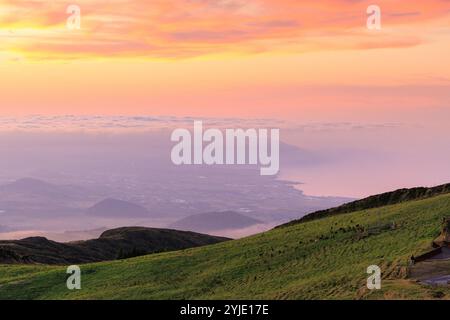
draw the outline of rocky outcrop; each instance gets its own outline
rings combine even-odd
[[[442,222],[441,232],[439,236],[433,241],[433,246],[435,247],[439,247],[450,246],[450,218],[444,218]]]

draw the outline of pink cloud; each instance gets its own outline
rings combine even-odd
[[[371,39],[364,41],[351,35],[357,30],[364,30],[368,1],[334,0],[307,1],[291,0],[171,0],[140,1],[124,0],[79,0],[78,4],[82,10],[82,31],[72,33],[65,29],[67,3],[63,1],[35,1],[5,0],[0,6],[0,28],[16,31],[0,47],[4,50],[12,49],[21,51],[30,56],[67,57],[117,55],[160,56],[177,57],[196,56],[213,53],[234,51],[241,52],[256,52],[276,50],[296,50],[315,47],[311,44],[321,43],[319,49],[335,47],[334,43],[323,38],[332,37],[346,43],[338,47],[360,49],[413,46],[421,43],[420,38],[400,40],[402,33],[385,33],[380,41]],[[434,21],[449,14],[450,2],[441,0],[396,2],[380,0],[384,23],[391,28],[399,25],[412,27]],[[23,26],[42,31],[38,34],[21,34]]]

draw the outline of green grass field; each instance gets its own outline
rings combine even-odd
[[[407,264],[409,256],[419,254],[429,249],[432,240],[439,234],[442,218],[450,216],[450,194],[437,197],[330,217],[278,229],[247,238],[194,249],[150,255],[126,260],[82,265],[82,290],[70,291],[66,288],[66,278],[65,267],[30,266],[0,266],[0,299],[384,299],[419,299],[450,298],[450,289],[423,286],[407,278]],[[382,290],[369,292],[365,287],[367,277],[366,268],[374,264],[379,265],[383,273]]]

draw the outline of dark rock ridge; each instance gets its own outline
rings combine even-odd
[[[225,238],[190,232],[165,229],[159,229],[140,227],[125,227],[106,231],[97,239],[65,243],[54,242],[42,237],[32,237],[20,240],[0,241],[0,264],[53,264],[58,265],[77,264],[113,260],[160,252],[178,250],[213,244],[229,240]]]

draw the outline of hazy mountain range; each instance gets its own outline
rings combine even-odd
[[[336,206],[352,200],[351,198],[312,196],[305,195],[301,190],[300,182],[287,181],[274,177],[261,177],[257,166],[174,166],[170,160],[170,131],[160,130],[149,132],[129,132],[125,134],[68,132],[32,132],[6,133],[0,134],[0,149],[4,155],[0,160],[0,226],[0,238],[19,238],[25,235],[42,235],[61,240],[65,232],[115,228],[125,225],[140,225],[150,227],[163,228],[189,216],[213,212],[232,212],[263,222],[257,225],[238,229],[240,233],[219,233],[225,236],[238,237],[261,231],[311,212]],[[283,143],[280,146],[281,167],[300,168],[328,161],[324,156]]]
[[[185,189],[176,191],[166,191],[167,202],[150,193],[142,186],[137,185],[133,188],[123,188],[123,193],[121,197],[118,191],[105,191],[109,188],[96,187],[95,185],[79,186],[73,183],[57,184],[34,178],[23,178],[0,186],[0,239],[5,237],[1,233],[17,232],[17,237],[25,236],[24,231],[28,231],[27,235],[42,235],[59,240],[64,239],[65,231],[112,228],[124,225],[142,225],[152,227],[177,227],[184,230],[212,233],[221,230],[226,232],[218,234],[235,237],[241,234],[225,233],[234,230],[244,229],[254,225],[259,225],[258,231],[271,228],[274,224],[284,222],[307,212],[334,206],[349,201],[344,198],[310,197],[304,195],[284,182],[271,179],[261,186],[250,182],[250,175],[243,170],[242,174],[248,178],[246,182],[242,180],[231,183],[215,184],[205,176],[199,179],[196,187],[208,189],[202,191],[201,202],[175,200],[182,198],[198,199],[196,195],[197,191]],[[223,207],[235,210],[209,211],[217,213],[206,213],[208,209],[221,207],[226,202]],[[165,205],[169,202],[180,208],[171,208]],[[252,229],[242,231],[242,235],[252,233]],[[149,196],[136,196],[142,192]],[[162,214],[162,210],[167,210],[167,215]],[[181,187],[183,177],[179,177]],[[239,192],[230,190],[239,188]],[[69,235],[67,240],[73,240]],[[288,209],[286,203],[291,205]]]

